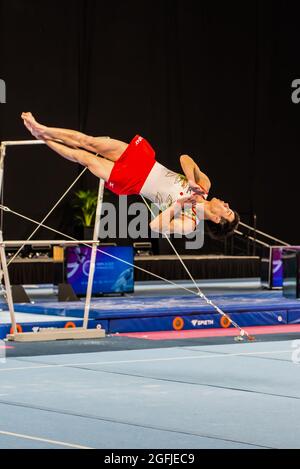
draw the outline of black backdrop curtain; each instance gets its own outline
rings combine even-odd
[[[179,170],[179,154],[190,153],[213,180],[213,194],[231,203],[248,223],[256,213],[260,228],[292,243],[299,243],[297,213],[298,175],[295,166],[300,150],[298,118],[300,107],[291,102],[291,82],[300,76],[299,49],[299,5],[293,1],[254,0],[218,2],[191,0],[162,0],[155,2],[132,0],[97,1],[85,0],[74,2],[67,0],[0,0],[0,78],[7,82],[7,104],[0,104],[0,139],[5,140],[29,138],[18,115],[23,111],[30,110],[47,125],[79,129],[91,135],[106,135],[127,141],[138,133],[151,141],[161,162],[175,170]],[[11,150],[6,165],[4,200],[13,208],[40,220],[81,170],[77,166],[61,160],[46,150]],[[5,227],[7,238],[15,239],[29,235],[31,227],[7,215]],[[66,214],[67,201],[49,222],[54,227],[74,233],[74,226]],[[97,187],[97,180],[88,174],[79,186]],[[42,232],[40,236],[49,237],[49,233]]]

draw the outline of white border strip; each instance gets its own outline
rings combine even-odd
[[[206,355],[200,355],[184,357],[151,358],[147,359],[128,360],[112,361],[88,362],[60,364],[56,364],[29,366],[9,368],[0,368],[0,372],[18,371],[22,371],[43,369],[75,367],[95,366],[108,365],[130,364],[162,362],[194,360],[217,358],[241,357],[246,356],[252,356],[267,355],[288,353],[292,354],[292,349],[287,350],[280,350],[260,352],[245,352],[228,354],[214,354],[208,351]],[[212,355],[208,355],[209,352]]]
[[[75,449],[88,450],[90,450],[94,448],[92,448],[79,445],[67,443],[60,441],[51,440],[27,435],[14,433],[10,432],[0,431],[0,435],[12,437],[29,440],[39,442],[56,445]]]

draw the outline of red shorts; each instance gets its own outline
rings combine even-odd
[[[140,194],[142,188],[146,182],[147,178],[156,162],[155,157],[155,151],[145,139],[137,135],[129,145],[118,161],[116,161],[109,180],[106,184],[106,188],[118,195],[136,195]]]

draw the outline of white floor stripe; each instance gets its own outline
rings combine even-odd
[[[20,434],[2,431],[0,431],[0,435],[13,437],[23,439],[29,440],[46,443],[75,449],[83,449],[85,450],[94,449],[92,448],[63,442],[59,441],[45,439],[43,438],[35,437],[27,435]]]
[[[221,354],[201,355],[186,357],[153,358],[145,359],[132,360],[112,361],[88,362],[61,364],[31,366],[8,368],[1,368],[0,364],[0,372],[19,371],[36,370],[40,369],[61,368],[75,367],[94,366],[106,365],[127,364],[143,363],[162,362],[178,361],[187,360],[195,360],[217,358],[240,357],[247,356],[251,356],[268,355],[290,353],[292,356],[293,350],[292,348],[288,350],[271,351],[259,352],[250,352],[230,354]]]

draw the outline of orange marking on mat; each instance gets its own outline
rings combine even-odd
[[[221,327],[225,328],[226,329],[230,327],[231,326],[231,322],[228,318],[224,317],[222,317],[220,321]]]
[[[70,330],[71,328],[75,329],[76,327],[76,326],[74,322],[69,322],[63,327],[67,329],[69,328]]]
[[[17,331],[18,333],[22,333],[23,331],[23,329],[21,325],[17,324],[16,327],[17,327]],[[13,327],[11,327],[10,332],[11,336],[12,335],[14,334],[14,330]]]
[[[173,329],[176,331],[181,331],[184,327],[185,324],[183,319],[180,317],[178,317],[173,320]]]

